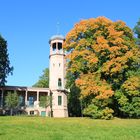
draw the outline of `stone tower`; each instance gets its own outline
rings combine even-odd
[[[64,37],[60,35],[54,35],[56,36],[52,36],[49,42],[50,44],[50,57],[49,55],[50,61],[50,66],[49,83],[49,87],[52,93],[52,106],[53,116],[56,117],[68,117],[67,102],[67,96],[65,88],[65,54],[63,50],[62,46],[64,39]]]

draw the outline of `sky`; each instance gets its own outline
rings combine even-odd
[[[100,16],[104,16],[114,21],[121,20],[125,22],[130,28],[134,28],[140,16],[139,8],[140,4],[140,0],[66,0],[7,0],[0,0],[0,34],[7,40],[9,57],[11,65],[14,67],[13,75],[8,75],[6,85],[19,86],[31,86],[37,82],[39,78],[43,73],[43,70],[49,66],[49,39],[58,32],[57,23],[59,23],[59,33],[65,36],[74,26],[78,22],[82,19],[95,18]]]

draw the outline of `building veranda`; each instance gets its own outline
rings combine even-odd
[[[8,93],[9,92],[14,93],[15,91],[18,95],[19,99],[19,106],[17,108],[17,114],[21,114],[25,112],[29,115],[36,115],[47,116],[45,115],[49,116],[51,112],[51,111],[50,107],[44,110],[44,108],[39,105],[40,100],[41,96],[46,97],[46,96],[50,96],[50,89],[48,88],[41,88],[27,87],[11,86],[4,86],[6,87],[1,87],[0,90],[0,103],[1,109],[4,109],[4,111],[8,111],[6,107],[5,106],[5,102],[4,102],[6,97]]]

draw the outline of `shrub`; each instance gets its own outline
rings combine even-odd
[[[113,110],[108,107],[103,108],[105,109],[100,109],[100,108],[93,104],[91,104],[86,108],[84,109],[83,114],[86,116],[88,116],[95,119],[104,119],[108,120],[113,118],[113,115],[111,115],[115,112]]]

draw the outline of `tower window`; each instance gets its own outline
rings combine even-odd
[[[62,50],[62,43],[58,43],[58,50]]]
[[[58,96],[58,105],[62,105],[62,96]]]
[[[58,78],[58,87],[61,87],[62,86],[62,82],[61,78]]]
[[[59,68],[61,64],[62,63],[59,63]]]
[[[53,43],[52,48],[54,52],[56,49],[56,43]]]

